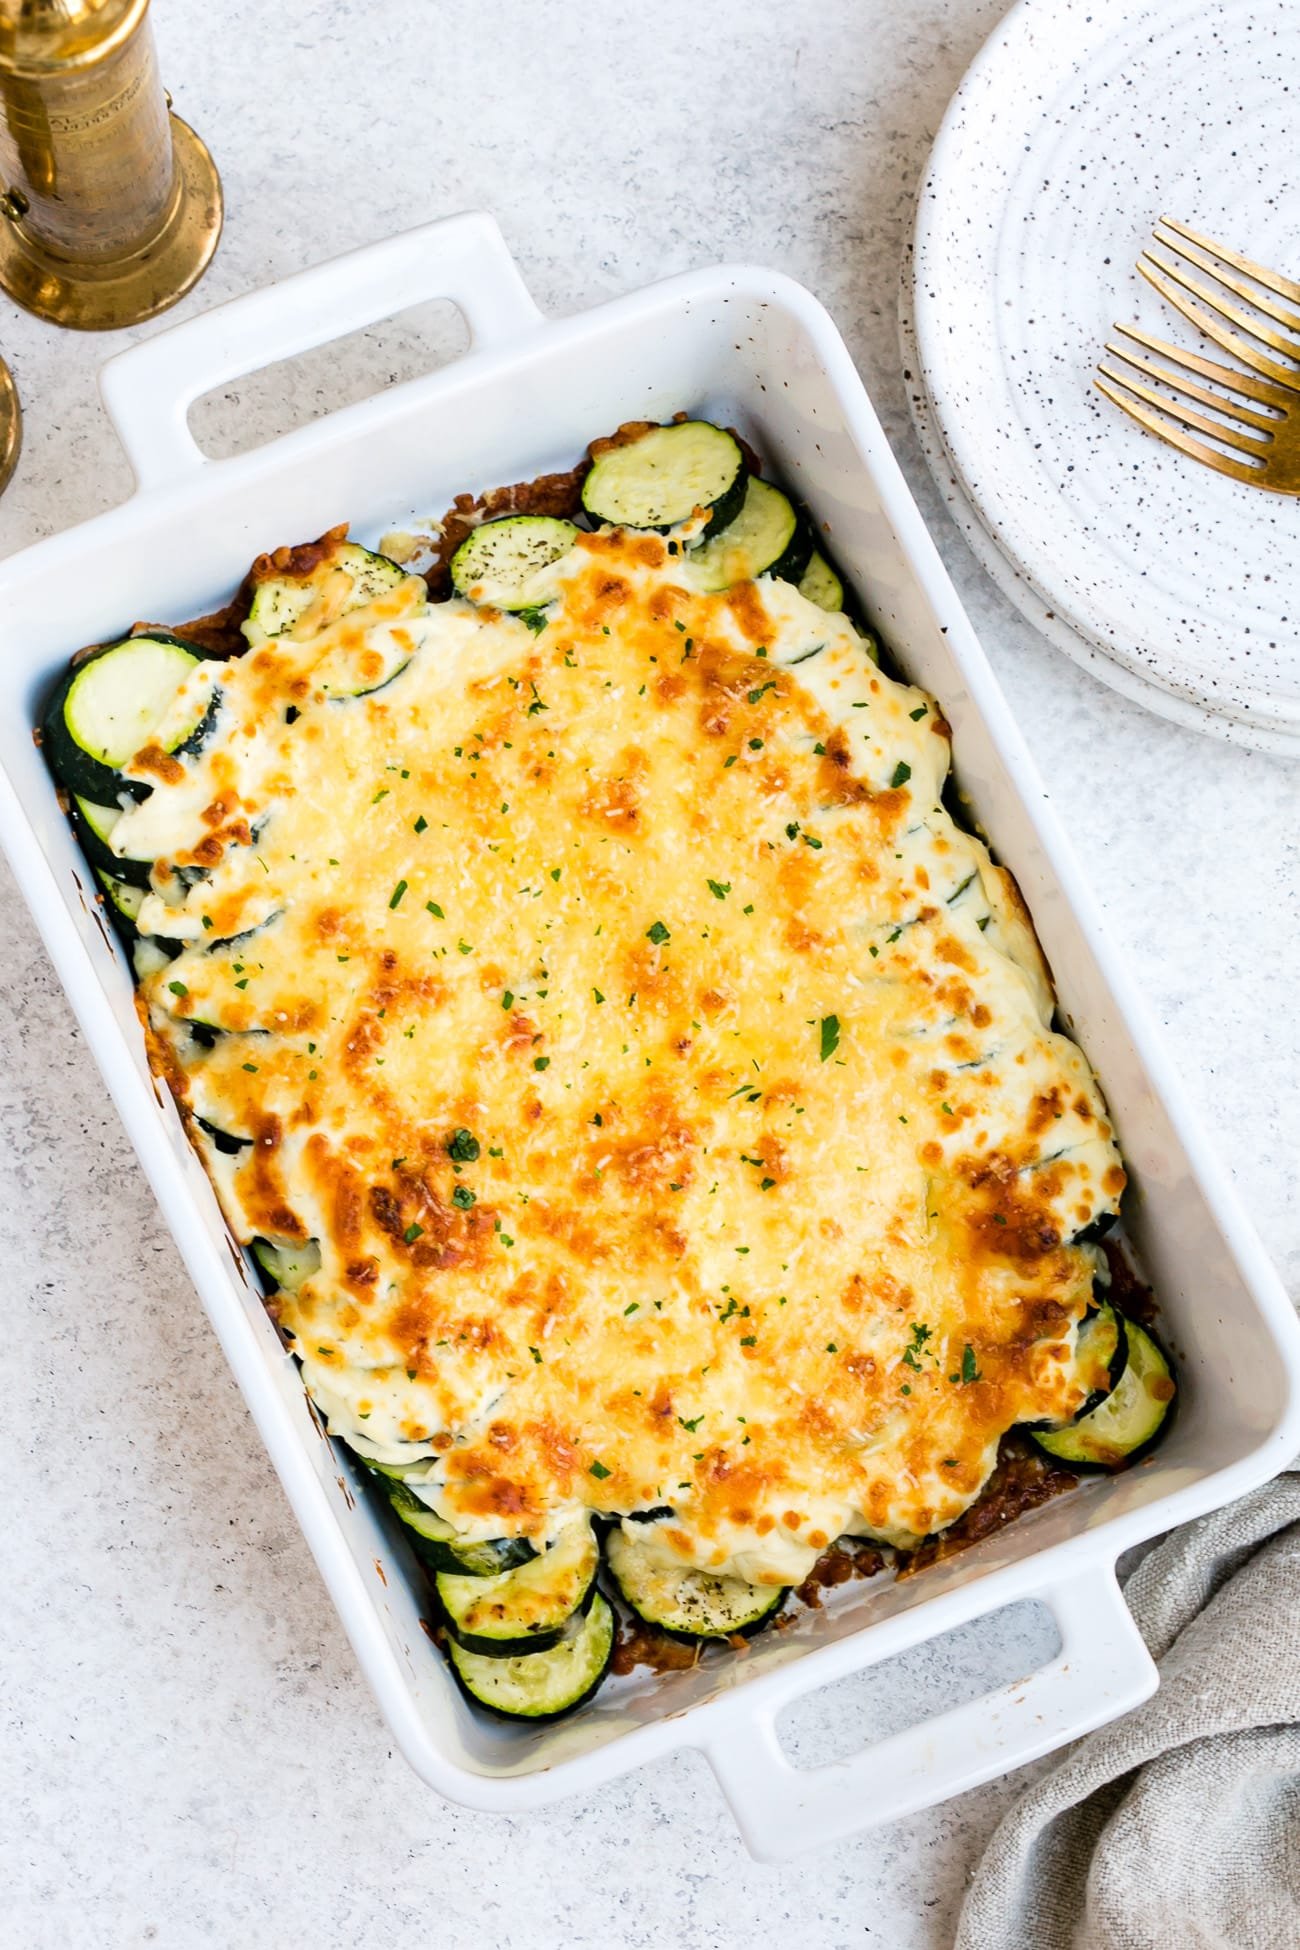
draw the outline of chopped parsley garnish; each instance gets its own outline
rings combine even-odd
[[[422,1235],[424,1228],[416,1222],[413,1222],[406,1227],[403,1236],[404,1243],[411,1244]]]
[[[708,877],[706,884],[714,896],[720,900],[724,899],[731,890],[731,882],[723,883]]]
[[[840,1035],[840,1023],[837,1015],[832,1014],[822,1018],[820,1028],[820,1061],[825,1062],[832,1056],[838,1047]]]
[[[542,1356],[538,1348],[530,1344],[528,1350],[532,1356],[535,1364],[542,1364]]]
[[[750,705],[755,705],[760,701],[765,692],[775,688],[775,680],[768,680],[757,688],[750,690],[747,694],[747,700]]]
[[[179,997],[184,997],[188,995],[188,989],[184,982],[178,980],[174,980],[168,983],[169,991]]]
[[[397,883],[389,902],[390,909],[396,909],[407,891],[409,883],[403,878]]]
[[[927,714],[928,708],[927,704],[923,704],[908,714],[912,721],[918,721]]]
[[[982,1378],[977,1366],[976,1356],[973,1348],[968,1342],[963,1349],[961,1369],[961,1381],[967,1384],[976,1382]]]
[[[561,877],[562,869],[559,867],[550,870],[550,876],[553,882],[558,883]]]
[[[473,1133],[466,1128],[460,1127],[454,1131],[446,1146],[449,1157],[456,1162],[474,1162],[479,1158],[481,1148],[479,1142]]]
[[[436,901],[430,900],[426,902],[426,911],[430,912],[435,918],[441,919],[445,919],[444,911]]]
[[[469,1188],[463,1185],[456,1185],[452,1193],[452,1203],[460,1209],[468,1209],[476,1203],[476,1194]]]
[[[519,618],[532,633],[539,634],[545,629],[548,620],[543,606],[531,606],[515,612]]]
[[[539,1056],[533,1059],[533,1067],[535,1071],[540,1072],[545,1071],[549,1067],[551,1059],[547,1056]]]
[[[416,834],[421,834],[427,829],[428,823],[422,814],[416,817],[413,828]]]
[[[612,1472],[598,1459],[593,1461],[589,1467],[589,1473],[598,1480],[606,1480]]]
[[[513,1005],[515,998],[513,992],[505,989],[502,996],[501,1006],[503,1010],[508,1011]]]
[[[703,1414],[689,1420],[678,1416],[678,1423],[688,1432],[693,1433],[698,1429],[704,1418]]]
[[[605,998],[602,992],[597,988],[593,988],[592,992],[594,1000],[598,1004],[602,1004]]]
[[[897,788],[907,783],[911,776],[911,766],[905,761],[900,760],[891,779],[891,788]]]
[[[670,929],[660,920],[656,920],[646,932],[646,938],[656,945],[662,945],[670,939]]]

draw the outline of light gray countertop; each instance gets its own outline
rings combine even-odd
[[[1014,1781],[787,1867],[750,1862],[703,1761],[683,1756],[634,1775],[591,1800],[508,1821],[453,1809],[421,1786],[393,1749],[6,869],[0,870],[0,1253],[5,1309],[0,1473],[10,1502],[0,1541],[0,1946],[380,1945],[552,1950],[876,1944],[899,1950],[947,1945],[967,1874]],[[1300,1292],[1295,1156],[1300,1011],[1295,1008],[1300,767],[1207,742],[1144,714],[1050,651],[986,583],[940,508],[908,423],[895,327],[898,272],[916,179],[948,94],[1002,8],[998,0],[660,1],[655,8],[511,0],[484,9],[434,0],[307,0],[292,8],[159,0],[156,21],[167,84],[220,159],[228,230],[211,274],[178,316],[414,222],[470,206],[494,210],[542,308],[565,313],[683,268],[739,257],[781,267],[820,294],[843,330],[1109,915],[1267,1246]],[[97,365],[127,339],[63,336],[0,303],[0,337],[27,404],[27,451],[0,512],[3,553],[119,502],[132,485],[94,390]],[[452,342],[438,308],[427,308],[272,376],[231,387],[199,411],[203,437],[223,452],[422,369]],[[807,1707],[801,1743],[808,1758],[1030,1668],[1045,1647],[1043,1621],[1022,1610]]]

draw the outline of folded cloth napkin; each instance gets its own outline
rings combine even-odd
[[[1300,1468],[1299,1464],[1257,1492],[1172,1534],[1147,1555],[1128,1579],[1124,1593],[1160,1672],[1159,1691],[1139,1709],[1081,1741],[1008,1811],[989,1844],[961,1913],[954,1950],[1300,1950]]]

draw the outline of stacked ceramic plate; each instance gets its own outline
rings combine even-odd
[[[975,551],[1011,599],[1056,645],[1110,684],[1163,715],[1254,748],[1300,754],[1300,502],[1219,477],[1142,432],[1092,388],[1092,374],[1113,324],[1136,322],[1162,338],[1221,357],[1135,273],[1135,260],[1166,213],[1292,277],[1300,275],[1300,0],[1021,0],[974,61],[945,116],[922,188],[904,301],[904,337],[917,423],[933,474]]]

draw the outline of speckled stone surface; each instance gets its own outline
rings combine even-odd
[[[8,1517],[0,1532],[0,1947],[105,1950],[128,1945],[383,1945],[385,1950],[746,1950],[755,1941],[933,1950],[948,1944],[966,1875],[1014,1782],[784,1868],[751,1863],[703,1761],[683,1756],[539,1816],[494,1820],[448,1807],[418,1784],[390,1743],[7,872],[0,872],[0,1251],[5,1309],[0,1464]],[[319,0],[289,10],[158,0],[157,27],[168,85],[220,156],[229,229],[213,271],[186,311],[423,218],[477,204],[495,209],[543,308],[568,311],[674,270],[733,256],[772,263],[810,284],[843,327],[1066,820],[1264,1239],[1298,1292],[1295,981],[1300,768],[1212,743],[1145,715],[1051,651],[985,581],[943,511],[913,442],[897,345],[894,296],[913,190],[946,97],[1001,9],[995,0],[825,0],[815,9],[742,0],[576,9],[550,0],[499,0],[489,26],[443,0],[394,0],[382,11]],[[131,480],[96,399],[94,369],[123,340],[63,337],[0,304],[0,340],[28,404],[27,452],[0,510],[0,549],[10,551],[122,499]],[[1041,1615],[1021,1609],[805,1708],[794,1738],[808,1761],[1033,1667],[1051,1646]],[[230,387],[197,416],[205,439],[222,451],[416,371],[455,340],[429,309],[271,377]]]

